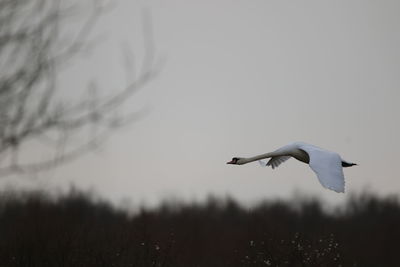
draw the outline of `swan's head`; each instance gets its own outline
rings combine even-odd
[[[244,164],[245,163],[245,159],[244,158],[234,157],[231,161],[227,162],[227,164],[240,165]]]

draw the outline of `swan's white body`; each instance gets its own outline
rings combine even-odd
[[[345,184],[344,176],[342,167],[349,167],[357,164],[344,161],[339,154],[308,144],[301,142],[295,142],[280,148],[272,152],[249,158],[234,158],[227,164],[233,164],[240,165],[255,161],[259,161],[262,166],[270,166],[274,169],[291,157],[293,157],[305,163],[308,163],[311,168],[316,174],[322,186],[337,192],[344,192]],[[270,159],[267,163],[261,160],[269,157]]]

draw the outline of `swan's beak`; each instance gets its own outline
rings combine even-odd
[[[233,160],[226,163],[227,164],[234,164]]]

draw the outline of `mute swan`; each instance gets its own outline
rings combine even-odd
[[[350,167],[358,164],[348,162],[342,159],[339,154],[308,144],[301,142],[294,142],[278,149],[272,152],[248,158],[243,158],[235,157],[229,162],[227,164],[241,165],[258,160],[262,166],[270,166],[274,169],[287,160],[292,157],[302,162],[307,163],[316,174],[322,186],[337,192],[344,192],[345,183],[343,171],[342,167]],[[267,163],[261,160],[269,157],[270,159]]]

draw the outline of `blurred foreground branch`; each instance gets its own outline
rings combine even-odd
[[[128,101],[136,91],[146,85],[156,75],[157,69],[154,60],[154,48],[150,22],[145,20],[144,34],[144,55],[138,73],[130,74],[131,83],[121,90],[112,89],[107,96],[100,97],[98,93],[99,89],[95,83],[87,87],[87,96],[71,103],[59,99],[63,96],[57,84],[58,68],[67,62],[71,63],[88,44],[88,36],[94,28],[96,23],[108,6],[102,1],[89,1],[91,14],[84,14],[85,20],[71,36],[64,35],[60,28],[74,15],[78,14],[76,4],[66,7],[62,1],[42,0],[21,1],[17,0],[0,0],[0,168],[0,176],[15,174],[36,172],[54,167],[71,160],[96,147],[115,129],[132,121],[143,115],[141,111],[121,115],[121,105]],[[37,149],[38,145],[46,152],[47,158],[34,157],[36,161],[26,160],[23,156],[33,148]]]

